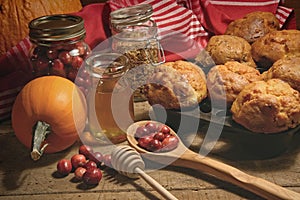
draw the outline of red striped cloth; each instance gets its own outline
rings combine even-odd
[[[273,12],[280,21],[281,26],[286,28],[295,29],[296,27],[295,21],[289,21],[295,19],[291,9],[284,7],[279,0],[257,0],[253,1],[241,0],[234,1],[226,0],[126,0],[111,0],[105,4],[93,4],[86,6],[79,12],[74,14],[84,17],[87,34],[86,42],[93,48],[99,43],[103,41],[110,36],[108,25],[109,11],[141,3],[148,3],[152,5],[154,10],[153,17],[157,24],[159,29],[159,37],[163,38],[162,43],[167,52],[169,48],[174,54],[167,55],[167,60],[173,60],[179,57],[175,53],[182,57],[194,55],[193,49],[198,50],[205,47],[211,35],[224,33],[226,27],[231,21],[241,17],[247,13],[259,10]],[[31,74],[31,68],[29,62],[28,55],[31,44],[28,38],[24,38],[22,41],[0,58],[0,121],[9,118],[14,99],[22,87],[33,78]]]

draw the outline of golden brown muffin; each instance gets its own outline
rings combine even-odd
[[[283,30],[279,31],[275,31],[271,32],[264,36],[260,38],[252,44],[252,56],[258,66],[268,69],[270,67],[271,67],[274,62],[288,55],[299,54],[300,54],[300,30]]]
[[[273,64],[271,68],[267,69],[269,70],[263,73],[264,80],[265,79],[267,79],[278,78],[284,81],[285,81],[291,85],[291,87],[299,91],[300,93],[300,55],[298,56],[288,56],[278,60]]]
[[[252,67],[256,67],[256,65],[253,59],[252,60],[251,50],[251,46],[246,40],[242,38],[237,36],[227,35],[217,35],[211,37],[205,49],[209,54],[215,62],[216,65],[224,64],[228,61],[237,61],[241,63],[244,63]]]
[[[245,64],[240,63],[235,61],[230,61],[222,65],[216,65],[208,72],[207,77],[207,85],[210,98],[217,102],[220,101],[226,102],[229,107],[237,96],[245,86],[252,82],[256,81],[261,80],[260,72],[256,69]]]
[[[159,104],[166,109],[177,109],[196,106],[207,96],[206,78],[202,69],[198,66],[190,62],[186,61],[179,60],[174,62],[167,62],[155,68],[154,74],[149,78],[148,83],[145,88],[145,93],[147,97],[148,101],[150,105]]]
[[[274,14],[270,12],[256,11],[257,12],[253,12],[249,13],[242,18],[232,21],[228,26],[225,32],[225,34],[238,36],[243,38],[249,42],[250,43],[252,43],[261,37],[272,31],[279,30],[280,28],[279,21]]]
[[[279,79],[272,79],[265,81],[257,81],[249,84],[242,90],[233,103],[231,109],[233,120],[253,132],[260,133],[276,133],[288,130],[290,128],[295,128],[300,122],[300,93],[292,88],[289,84]]]

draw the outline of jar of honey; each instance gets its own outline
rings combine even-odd
[[[147,77],[153,73],[155,66],[165,62],[164,52],[158,38],[158,29],[156,23],[152,18],[153,10],[151,4],[141,4],[123,8],[111,12],[110,17],[110,24],[113,35],[112,38],[112,51],[123,54],[129,58],[130,64],[130,69],[135,69],[129,72],[131,87],[135,90],[134,99],[136,101],[146,100],[146,99],[143,93],[143,87],[147,80]]]
[[[115,53],[99,53],[95,52],[85,60],[85,66],[86,69],[90,75],[92,86],[87,96],[88,112],[88,124],[91,132],[100,143],[105,144],[113,143],[113,144],[122,142],[126,140],[126,131],[129,125],[133,123],[134,116],[133,97],[131,88],[125,75],[128,70],[129,61],[127,57],[121,54]]]
[[[74,81],[77,75],[78,71],[86,57],[90,54],[91,50],[87,43],[84,41],[86,34],[84,26],[84,21],[80,16],[60,14],[58,15],[49,15],[40,17],[33,20],[29,23],[29,35],[32,46],[29,55],[34,75],[37,77],[47,75],[55,75],[64,77]]]

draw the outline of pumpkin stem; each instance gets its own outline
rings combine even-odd
[[[34,132],[32,145],[31,158],[36,161],[37,160],[41,157],[45,149],[48,145],[47,143],[43,144],[42,144],[44,141],[48,133],[49,134],[50,132],[49,127],[51,126],[45,122],[39,121],[36,124]]]

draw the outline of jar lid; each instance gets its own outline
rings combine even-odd
[[[119,9],[114,11],[110,13],[110,19],[111,23],[117,25],[136,24],[144,22],[149,20],[151,17],[153,13],[153,9],[151,5],[149,4],[138,4],[140,5],[131,6]]]
[[[29,32],[30,40],[35,42],[44,41],[59,41],[74,38],[81,36],[84,37],[86,32],[84,26],[84,20],[79,16],[61,14],[59,15],[49,15],[40,17],[32,20],[29,24]]]

